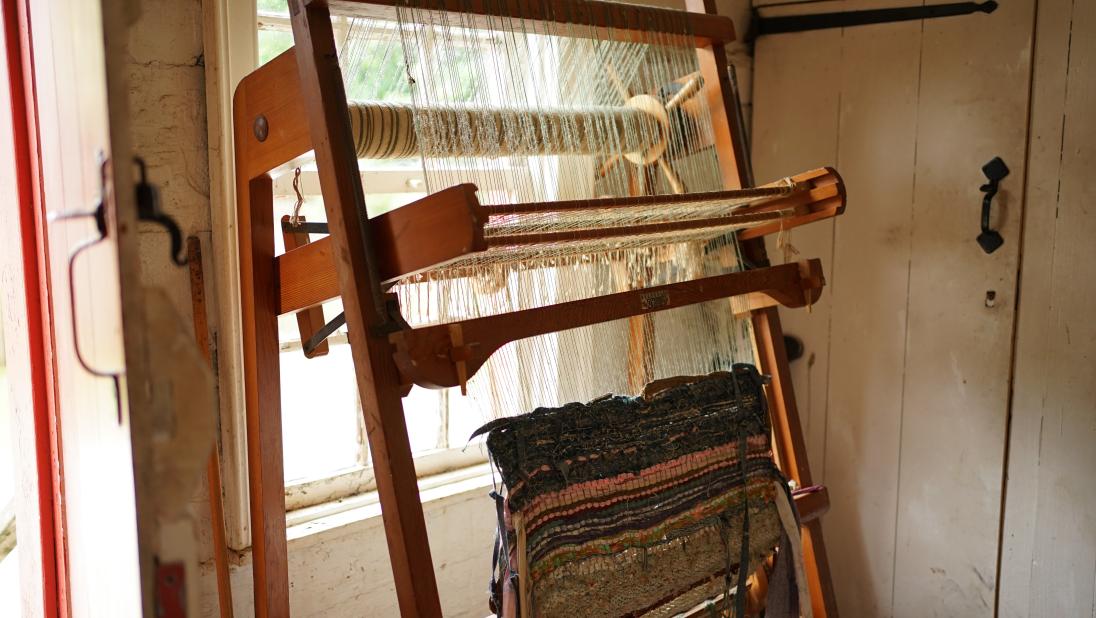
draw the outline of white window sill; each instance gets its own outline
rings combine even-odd
[[[289,512],[287,516],[287,537],[290,542],[341,527],[373,519],[380,519],[381,513],[378,492],[372,491],[365,493]],[[489,464],[484,463],[419,479],[420,499],[425,507],[431,502],[467,494],[487,500],[487,489],[494,485]]]

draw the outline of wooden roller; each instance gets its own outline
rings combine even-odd
[[[409,103],[377,102],[349,102],[351,132],[357,156],[362,159],[392,159],[426,157],[471,157],[488,158],[512,156],[579,154],[607,154],[609,148],[635,163],[648,163],[658,158],[665,149],[668,130],[668,116],[658,100],[648,95],[638,95],[619,107],[608,106],[568,109],[479,108],[471,106],[415,106]],[[416,132],[416,124],[427,129]]]

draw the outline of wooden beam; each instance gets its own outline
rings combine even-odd
[[[634,290],[459,322],[397,331],[390,336],[396,347],[396,361],[405,379],[426,387],[449,387],[461,384],[460,365],[464,364],[465,378],[472,376],[494,352],[507,343],[526,338],[655,312],[733,296],[761,292],[788,306],[802,306],[818,299],[823,285],[820,260],[811,261],[731,273],[694,280]],[[451,333],[454,326],[459,327],[463,344],[453,345]]]
[[[712,14],[686,14],[676,10],[593,0],[554,0],[550,2],[532,2],[516,0],[434,0],[421,4],[425,8],[462,13],[466,19],[473,18],[476,26],[497,29],[528,27],[539,33],[578,37],[592,37],[635,42],[651,41],[650,32],[692,35],[698,47],[717,42],[729,42],[735,39],[734,25],[730,18]],[[328,0],[332,13],[340,15],[395,20],[397,7],[407,7],[406,0]],[[497,18],[521,20],[536,23],[507,25]]]
[[[252,72],[240,81],[233,96],[233,110],[235,150],[247,152],[247,157],[237,158],[236,176],[246,178],[253,178],[265,174],[312,150],[311,136],[308,130],[298,71],[295,47],[289,49]]]
[[[302,0],[291,0],[290,8],[302,94],[330,229],[336,268],[381,507],[398,601],[402,615],[425,617],[442,616],[413,460],[402,408],[400,381],[385,331],[392,328],[381,289],[380,270],[370,226],[362,224],[365,202],[349,127],[347,106],[328,7]]]
[[[828,491],[825,487],[821,487],[818,491],[798,494],[793,496],[796,507],[800,517],[801,524],[806,524],[818,519],[829,510],[830,505]]]
[[[246,409],[247,449],[255,610],[256,617],[289,616],[289,592],[285,516],[278,331],[276,307],[276,282],[274,270],[274,236],[272,184],[268,174],[250,181],[237,179],[241,304],[244,363],[244,385]]]
[[[753,313],[753,324],[760,371],[771,376],[768,391],[778,462],[782,471],[800,487],[812,486],[813,482],[807,460],[802,428],[794,396],[782,330],[777,308],[771,307]],[[813,610],[816,616],[837,616],[836,606],[825,547],[822,537],[820,521],[815,520],[805,524],[803,532],[804,559]]]

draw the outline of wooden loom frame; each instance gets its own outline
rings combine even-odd
[[[386,219],[361,226],[358,213],[365,209],[363,190],[349,130],[347,104],[330,21],[330,5],[353,14],[375,15],[401,4],[398,0],[289,0],[295,46],[247,76],[236,89],[233,105],[253,569],[256,617],[289,615],[289,594],[281,432],[278,315],[297,311],[300,325],[316,324],[317,304],[341,295],[369,442],[399,605],[404,616],[441,616],[441,610],[401,401],[418,346],[432,351],[446,346],[450,359],[417,378],[445,385],[461,384],[488,354],[473,357],[464,342],[490,332],[465,322],[462,329],[407,329],[381,285],[393,273],[406,273],[477,248],[475,234],[457,234],[437,215],[475,206],[460,186],[434,193],[417,206],[399,209]],[[614,295],[608,303],[596,301],[534,310],[558,320],[536,332],[514,331],[507,340],[739,294],[750,294],[759,368],[773,377],[768,389],[778,465],[801,488],[812,484],[774,299],[792,307],[817,301],[823,283],[818,260],[769,268],[761,234],[776,231],[771,225],[767,231],[753,228],[741,246],[756,269],[715,278]],[[725,189],[740,189],[749,176],[723,44],[735,38],[730,19],[715,15],[714,0],[687,0],[716,144]],[[314,151],[330,234],[325,243],[306,244],[280,257],[274,254],[273,192],[270,172],[310,150]],[[436,0],[433,8],[552,22],[558,12],[574,23],[603,27],[613,24],[647,24],[639,15],[649,9],[590,0],[558,0],[548,12],[549,3],[476,0]],[[796,499],[804,522],[803,541],[814,615],[837,616],[819,518],[829,505],[823,490]],[[784,224],[783,229],[843,212],[844,194]],[[416,263],[397,265],[400,245],[417,247]],[[453,240],[445,257],[430,253],[438,243],[421,243],[423,238]],[[635,31],[616,28],[613,36],[636,39]],[[414,226],[399,224],[400,218],[413,218]]]

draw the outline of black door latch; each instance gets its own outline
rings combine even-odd
[[[981,185],[979,190],[985,193],[982,203],[981,216],[981,231],[976,240],[986,254],[991,254],[1003,245],[1004,241],[999,232],[990,228],[990,213],[993,199],[999,188],[999,182],[1009,174],[1009,169],[1000,157],[995,157],[983,166],[982,170],[988,181],[986,184]]]

